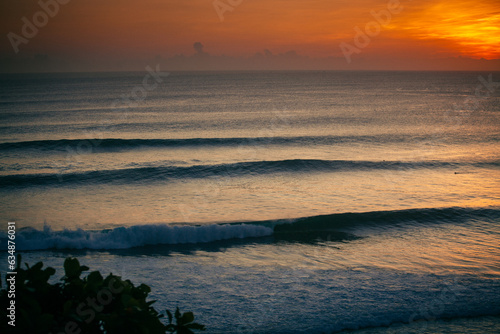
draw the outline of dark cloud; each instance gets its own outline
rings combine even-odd
[[[201,42],[195,42],[193,45],[193,47],[198,54],[201,54],[205,52],[203,50],[204,46]]]

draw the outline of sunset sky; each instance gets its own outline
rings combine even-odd
[[[426,0],[400,1],[360,0],[173,0],[62,0],[57,13],[31,38],[27,38],[17,45],[17,54],[8,36],[9,32],[22,37],[23,16],[33,23],[33,16],[42,9],[37,1],[30,0],[2,1],[0,13],[2,38],[0,53],[1,59],[28,59],[40,54],[66,61],[83,61],[106,64],[116,61],[133,63],[159,56],[167,58],[179,54],[194,55],[193,43],[200,42],[204,45],[203,51],[215,56],[224,55],[239,58],[249,57],[266,49],[275,54],[285,53],[292,50],[311,59],[345,58],[340,45],[346,43],[356,48],[357,52],[352,54],[352,62],[362,58],[364,63],[382,59],[388,64],[394,60],[409,59],[420,64],[432,64],[438,60],[453,57],[493,60],[500,59],[500,2],[496,0]],[[373,30],[368,42],[359,47],[355,45],[356,27],[363,32],[371,21]],[[382,11],[391,15],[382,17],[386,24],[381,27],[372,14]],[[500,62],[494,61],[489,65],[494,71]],[[47,4],[56,0],[44,0]]]

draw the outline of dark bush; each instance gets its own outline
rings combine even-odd
[[[48,279],[55,274],[55,270],[49,267],[42,269],[44,263],[40,262],[30,267],[26,263],[26,270],[19,267],[22,259],[18,258],[18,264],[15,288],[15,298],[8,297],[9,283],[6,289],[0,289],[1,319],[0,332],[3,333],[58,334],[62,333],[75,334],[85,333],[108,334],[138,333],[143,334],[169,333],[190,334],[195,330],[205,330],[204,326],[194,322],[194,316],[192,312],[181,314],[178,308],[173,316],[167,309],[168,324],[164,324],[161,320],[164,316],[157,311],[151,306],[155,301],[145,301],[151,288],[144,284],[136,286],[129,280],[122,280],[121,277],[110,274],[104,278],[99,271],[90,272],[84,279],[79,276],[90,268],[81,265],[76,258],[67,258],[64,263],[65,274],[60,283],[50,284]],[[15,327],[8,324],[10,311],[6,309],[10,304],[10,300],[15,300]]]

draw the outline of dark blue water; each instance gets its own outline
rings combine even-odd
[[[494,316],[500,314],[500,199],[499,185],[500,92],[476,95],[476,88],[490,73],[456,72],[249,72],[243,73],[171,73],[154,89],[140,92],[144,73],[4,75],[0,80],[0,171],[1,221],[16,221],[18,246],[27,262],[41,261],[60,269],[65,256],[77,256],[83,264],[151,285],[159,308],[180,306],[195,312],[212,333],[316,333],[394,325],[390,330],[424,332],[422,326],[415,330],[415,320],[421,320],[436,332],[444,319],[456,319],[446,328],[483,327],[499,328]],[[480,316],[474,325],[462,319]]]

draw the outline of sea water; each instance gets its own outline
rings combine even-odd
[[[483,333],[500,331],[500,89],[488,81],[497,81],[500,73],[443,72],[172,72],[156,81],[144,73],[4,74],[0,80],[0,194],[2,201],[0,220],[5,222],[1,238],[5,250],[7,221],[16,222],[18,249],[27,263],[42,261],[60,271],[65,257],[73,256],[92,269],[151,285],[155,308],[191,310],[210,333],[329,333],[355,329],[362,333]]]

